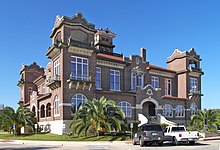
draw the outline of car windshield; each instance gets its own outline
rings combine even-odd
[[[174,132],[185,131],[185,128],[183,127],[172,127],[172,131]]]
[[[144,131],[162,131],[162,129],[160,125],[147,125],[143,126]]]

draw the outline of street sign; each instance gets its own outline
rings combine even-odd
[[[63,129],[67,128],[66,127],[65,123],[64,125],[63,123]]]
[[[15,123],[14,125],[13,123],[13,129],[17,128],[16,127]]]
[[[130,127],[132,130],[133,126],[133,123],[130,123]]]
[[[37,129],[37,126],[39,125],[35,124],[35,129]]]

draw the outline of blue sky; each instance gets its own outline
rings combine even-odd
[[[7,0],[5,1],[1,0],[0,3],[0,65],[1,69],[0,78],[0,103],[16,108],[19,97],[19,89],[16,85],[19,78],[19,72],[21,68],[21,64],[31,64],[34,60],[40,65],[45,67],[48,61],[45,55],[47,49],[51,44],[51,40],[49,36],[55,20],[56,15],[72,16],[78,12],[82,12],[85,18],[90,22],[96,24],[96,28],[108,28],[117,34],[117,36],[114,41],[115,46],[115,52],[122,53],[126,56],[133,54],[139,54],[139,49],[144,46],[147,50],[147,59],[152,64],[167,67],[166,60],[173,52],[175,48],[182,50],[189,50],[193,46],[202,59],[202,68],[205,73],[202,79],[202,92],[204,95],[202,99],[202,108],[220,108],[220,97],[219,93],[220,75],[220,63],[219,59],[220,55],[220,8],[220,1],[216,0],[186,0],[182,1],[172,0],[140,0],[136,1],[118,0],[107,1],[97,0],[88,1],[84,0],[61,1],[55,0],[41,0],[35,1],[25,0],[15,1]]]

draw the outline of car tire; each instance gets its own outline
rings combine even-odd
[[[141,138],[139,139],[140,147],[143,147],[145,145],[143,139]]]
[[[137,142],[136,144],[134,137],[132,140],[132,144],[135,145],[137,145]]]
[[[174,146],[178,145],[178,141],[177,141],[176,137],[173,137],[173,144]]]
[[[159,141],[161,142],[158,142],[158,146],[163,146],[163,141]]]
[[[195,143],[195,141],[189,141],[189,145],[194,145]]]

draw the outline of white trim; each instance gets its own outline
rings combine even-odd
[[[158,76],[152,76],[150,77],[151,81],[150,79],[151,83],[151,84],[154,90],[155,89],[160,88],[160,81]],[[152,81],[154,81],[156,84],[156,77],[158,80],[158,87],[154,87],[152,84]],[[155,79],[153,80],[151,79]]]
[[[127,117],[132,117],[132,108],[130,103],[126,101],[120,101],[118,104],[118,105],[122,111],[123,111],[122,107],[125,107],[126,108],[126,112],[124,112],[126,118]],[[131,112],[129,116],[127,114],[127,109],[129,109],[129,107],[131,108]],[[121,103],[126,103],[126,105],[126,106],[119,105],[119,104],[123,104]],[[128,107],[127,105],[129,105]]]
[[[156,108],[159,108],[159,104],[155,99],[151,98],[147,98],[143,99],[139,105],[137,104],[136,103],[136,107],[138,107],[139,109],[140,105],[142,109],[143,108],[143,104],[146,102],[151,102],[155,104]]]
[[[175,117],[178,118],[184,118],[185,116],[185,107],[182,105],[177,105],[175,108]],[[177,112],[177,108],[178,106],[184,108],[179,110],[182,110],[181,114],[183,111],[183,113],[182,117],[181,115],[177,115],[176,112]]]
[[[63,106],[67,106],[71,107],[71,103],[61,103],[58,105],[62,107]]]
[[[165,96],[173,96],[172,95],[172,79],[168,78],[165,78]],[[169,83],[170,83],[170,90],[171,91],[168,91],[169,87],[168,89],[169,85],[168,87]],[[170,92],[170,94],[171,95],[167,94]],[[169,81],[170,81],[171,82],[169,82]]]
[[[75,70],[77,78],[78,76],[81,77],[77,74],[78,70],[78,64],[82,65],[81,66],[81,75],[85,74],[84,73],[83,65],[84,66],[86,64],[87,66],[87,71],[86,69],[87,74],[86,75],[88,78],[89,74],[89,62],[88,58],[75,56],[73,55],[71,55],[71,59],[73,58],[77,59],[76,60],[75,62],[71,60],[71,65],[72,67],[72,63],[75,63],[76,65],[76,70]],[[82,62],[81,63],[77,62],[78,59],[81,59]],[[87,62],[88,63],[84,63],[83,64],[83,60],[86,60]],[[72,75],[72,68],[70,68],[71,73]]]

